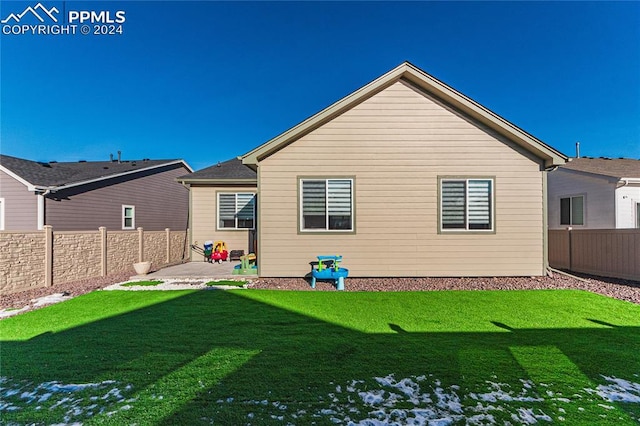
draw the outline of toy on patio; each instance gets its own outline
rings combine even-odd
[[[344,281],[348,274],[348,269],[339,266],[339,264],[342,260],[342,256],[333,255],[329,256],[323,255],[317,257],[317,268],[314,268],[316,262],[312,262],[311,279],[311,287],[315,288],[316,284],[316,280],[334,280],[337,290],[344,290]]]
[[[234,275],[257,275],[257,271],[256,256],[254,253],[249,253],[240,257],[241,264],[235,266],[232,273]]]
[[[216,241],[215,243],[212,241],[205,241],[203,248],[199,247],[196,242],[190,246],[193,250],[200,254],[204,257],[204,261],[213,262],[219,261],[220,262],[228,260],[228,252],[226,247],[226,243],[222,241]]]
[[[191,249],[199,254],[203,256],[203,260],[206,261],[211,262],[211,254],[213,250],[213,243],[210,241],[206,241],[204,244],[204,248],[199,246],[197,242],[196,240],[191,246]]]
[[[213,262],[217,262],[221,263],[227,260],[228,256],[228,251],[225,242],[221,241],[216,241],[213,245],[213,250],[211,254],[211,259]]]

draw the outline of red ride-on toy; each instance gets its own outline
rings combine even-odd
[[[216,241],[214,244],[210,259],[214,262],[222,263],[223,261],[227,261],[228,257],[228,251],[225,242],[221,241]]]

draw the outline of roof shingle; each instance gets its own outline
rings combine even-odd
[[[572,170],[589,173],[612,177],[620,179],[623,178],[640,178],[640,160],[630,159],[589,158],[587,157],[582,157],[573,159],[561,167],[563,169]]]
[[[184,181],[203,180],[220,180],[237,181],[256,180],[257,176],[256,172],[242,163],[242,161],[237,158],[233,158],[233,159],[205,168],[190,174],[179,177],[178,180]]]
[[[125,173],[165,165],[174,164],[183,160],[147,160],[149,159],[130,161],[90,161],[68,162],[50,162],[46,163],[33,161],[5,155],[0,155],[0,164],[13,173],[34,186],[43,187],[55,187],[76,184],[81,182],[112,177]]]

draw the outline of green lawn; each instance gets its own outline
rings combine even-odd
[[[581,291],[445,292],[378,293],[235,290],[231,291],[100,291],[0,321],[0,424],[47,424],[58,423],[167,425],[182,424],[345,424],[406,423],[444,419],[454,424],[520,424],[541,423],[636,425],[640,422],[640,306]]]

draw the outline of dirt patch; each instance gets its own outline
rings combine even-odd
[[[91,278],[57,285],[29,290],[11,294],[0,294],[0,309],[13,308],[20,309],[27,306],[31,306],[34,299],[39,298],[56,293],[64,293],[74,297],[102,288],[112,284],[128,280],[132,276],[131,272],[122,272],[124,273],[115,274],[104,277]]]
[[[551,277],[497,277],[489,278],[485,277],[469,278],[348,278],[345,282],[345,291],[424,291],[447,290],[515,290],[538,289],[577,289],[589,291],[618,299],[640,304],[640,282],[583,276],[584,281],[558,274]],[[249,288],[264,289],[295,290],[307,290],[314,291],[307,280],[300,278],[261,278],[253,281]],[[335,287],[332,282],[317,282],[315,291],[336,291]]]

